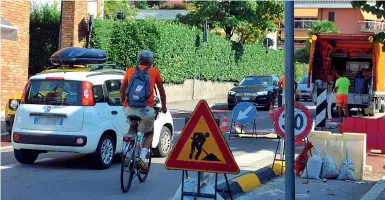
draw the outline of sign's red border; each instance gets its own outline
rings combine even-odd
[[[304,138],[311,132],[313,121],[311,114],[307,108],[303,105],[299,103],[295,103],[294,106],[294,107],[299,109],[303,112],[304,112],[307,119],[307,125],[303,132],[294,137],[296,141],[301,140]],[[285,138],[285,132],[280,129],[278,121],[280,116],[284,111],[285,109],[285,107],[283,104],[278,110],[274,117],[274,128],[277,134],[283,138]]]

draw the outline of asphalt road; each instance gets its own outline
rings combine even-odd
[[[70,199],[79,200],[86,200],[91,199],[95,200],[134,199],[154,199],[167,200],[172,198],[177,190],[181,182],[181,171],[166,170],[164,166],[165,158],[153,158],[149,176],[145,183],[141,183],[137,180],[135,180],[129,192],[125,194],[121,193],[119,180],[120,170],[120,163],[117,159],[110,169],[104,170],[93,170],[86,156],[82,155],[66,153],[51,153],[41,154],[35,164],[31,165],[24,165],[18,164],[13,155],[13,151],[12,147],[6,147],[9,142],[5,142],[1,148],[1,200],[32,200],[36,199],[43,200],[53,199],[58,200],[66,200]],[[242,173],[260,168],[272,163],[277,140],[275,139],[263,137],[257,139],[243,138],[233,138],[228,141],[228,135],[225,134],[226,138],[236,160],[240,168]],[[177,132],[174,142],[175,142],[185,123],[184,117],[189,116],[189,114],[174,114],[174,118],[175,128]],[[264,128],[268,120],[271,125],[271,119],[266,119],[268,111],[262,111],[257,114],[261,119],[263,123],[258,123],[258,127]],[[224,181],[223,176],[219,176],[219,182]],[[213,114],[223,113],[223,110]],[[191,171],[190,176],[196,176]],[[8,137],[2,135],[2,139]]]

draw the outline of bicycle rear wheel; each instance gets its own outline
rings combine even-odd
[[[124,192],[122,193],[127,193],[129,190],[133,180],[135,173],[135,168],[134,168],[136,164],[135,153],[134,148],[133,148],[129,151],[131,151],[131,157],[127,159],[125,159],[125,155],[124,154],[122,155],[121,170],[120,176],[121,190]]]
[[[151,151],[151,147],[146,157],[145,164],[146,162],[147,168],[147,173],[143,174],[139,172],[138,173],[138,180],[141,182],[145,182],[145,181],[147,178],[150,171],[152,152]]]

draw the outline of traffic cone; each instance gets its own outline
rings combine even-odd
[[[221,130],[225,132],[228,132],[229,130],[228,123],[227,114],[225,114],[222,121],[221,126]]]
[[[269,118],[274,118],[274,115],[273,106],[271,105],[269,110],[268,117]]]

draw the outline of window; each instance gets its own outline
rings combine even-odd
[[[307,77],[303,77],[300,82],[299,84],[307,84],[308,78]]]
[[[82,96],[82,82],[78,81],[56,80],[32,80],[29,88],[27,92],[26,104],[52,105],[59,105],[80,106],[82,101],[81,102]]]
[[[103,89],[102,85],[94,85],[93,88],[93,94],[95,103],[105,102],[104,93],[103,94]]]
[[[108,104],[111,105],[119,106],[121,105],[120,88],[121,84],[121,80],[109,80],[105,82],[107,95],[108,99]]]
[[[272,78],[270,77],[246,77],[241,81],[239,85],[242,86],[268,86],[272,85]]]
[[[273,76],[273,82],[274,86],[278,86],[279,78],[275,76]]]
[[[329,12],[328,20],[334,22],[335,20],[335,13],[333,12]]]

